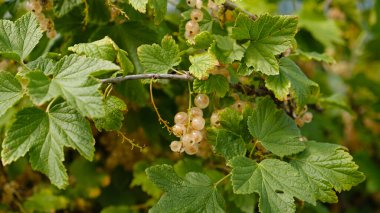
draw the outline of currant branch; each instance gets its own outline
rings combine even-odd
[[[101,79],[102,84],[103,83],[120,83],[124,81],[130,80],[149,79],[167,79],[178,80],[191,81],[195,79],[193,77],[190,73],[186,72],[185,72],[185,74],[140,74],[130,75],[119,77],[103,79]]]
[[[240,7],[234,3],[230,1],[226,1],[224,4],[225,8],[228,9],[234,10],[237,9],[249,16],[251,19],[256,20],[257,18],[257,16],[244,9]]]

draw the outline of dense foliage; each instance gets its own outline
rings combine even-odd
[[[0,197],[0,212],[180,212],[329,212],[349,211],[373,212],[379,208],[380,178],[380,146],[376,139],[380,133],[380,101],[378,44],[380,37],[380,5],[369,0],[356,2],[344,0],[328,1],[282,1],[168,0],[28,0],[0,0],[0,128],[1,132]]]

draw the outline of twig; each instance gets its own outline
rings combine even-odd
[[[249,16],[251,19],[256,20],[257,18],[257,16],[244,9],[240,7],[234,3],[230,1],[226,1],[224,4],[225,8],[233,10],[237,9]]]
[[[216,182],[214,183],[214,187],[216,187],[221,183],[232,175],[232,173],[230,173],[228,174]]]
[[[148,79],[169,79],[178,80],[191,81],[195,79],[187,72],[186,73],[182,75],[174,74],[140,74],[130,75],[119,77],[103,79],[101,79],[102,84],[103,83],[119,83],[128,80]]]
[[[156,107],[153,96],[153,79],[154,81],[153,77],[150,82],[150,96],[151,102],[156,113],[160,124],[163,124],[166,128],[169,133],[173,132],[172,131],[171,127],[169,126],[169,122],[163,119],[160,114],[157,107]]]

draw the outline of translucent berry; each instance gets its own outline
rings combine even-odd
[[[195,130],[201,130],[203,129],[205,125],[205,121],[204,118],[200,117],[196,117],[192,119],[191,123],[191,127]]]
[[[203,113],[202,109],[201,109],[198,107],[192,107],[190,110],[190,114],[192,118],[197,117],[203,117]]]
[[[196,0],[195,6],[197,9],[201,9],[203,4],[202,0]]]
[[[197,2],[196,0],[186,0],[187,5],[190,7],[195,7]]]
[[[185,26],[186,33],[187,31],[191,37],[192,34],[193,35],[197,34],[200,30],[200,28],[198,22],[191,20],[187,22]]]
[[[216,111],[214,111],[211,116],[210,119],[211,126],[215,126],[216,127],[220,126],[220,117],[218,112]]]
[[[173,134],[178,137],[180,137],[184,134],[186,133],[186,128],[184,124],[175,124],[172,128]]]
[[[240,112],[242,112],[245,107],[247,103],[243,101],[239,100],[237,100],[232,106],[232,108]]]
[[[170,149],[174,152],[180,152],[182,147],[182,142],[178,141],[172,141],[170,145]]]
[[[189,145],[184,147],[184,151],[189,155],[193,155],[196,154],[199,150],[199,145],[197,144],[191,144],[193,145]]]
[[[202,141],[203,137],[202,132],[197,130],[193,130],[190,132],[191,138],[192,136],[192,141],[195,143],[200,143]]]
[[[190,144],[192,144],[193,140],[192,136],[190,135],[192,134],[184,134],[181,138],[181,140],[184,146]]]
[[[203,12],[199,9],[194,9],[193,11],[192,9],[191,16],[191,20],[198,22],[202,21],[203,19]]]
[[[187,113],[183,112],[179,112],[175,115],[174,120],[175,124],[185,124],[187,123],[188,117]]]
[[[310,123],[312,121],[313,115],[311,112],[305,112],[307,113],[303,114],[302,119],[305,123]]]
[[[203,94],[198,94],[194,99],[194,104],[198,107],[202,109],[206,108],[209,104],[209,97],[207,95]]]

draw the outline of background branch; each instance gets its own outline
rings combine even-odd
[[[224,4],[225,8],[233,10],[237,9],[244,13],[254,20],[258,19],[257,18],[257,16],[244,9],[240,7],[234,3],[230,1],[226,1]]]
[[[130,75],[119,77],[103,79],[101,79],[102,84],[103,83],[119,83],[128,80],[148,79],[168,79],[179,80],[190,81],[194,80],[193,76],[191,76],[187,71],[186,73],[182,75],[178,74],[140,74]]]

